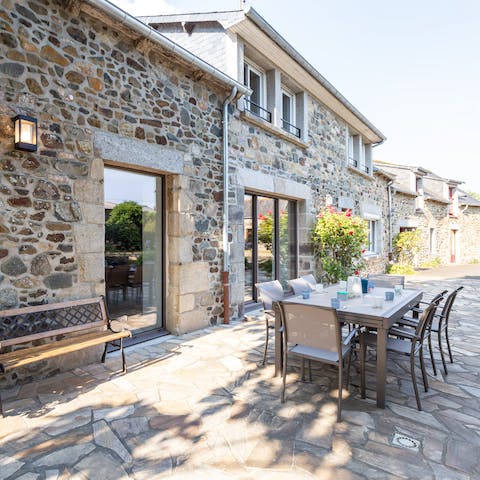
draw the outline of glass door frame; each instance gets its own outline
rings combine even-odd
[[[160,179],[162,191],[160,196],[161,202],[161,208],[157,208],[157,217],[161,224],[161,243],[162,247],[160,256],[162,265],[161,272],[161,291],[158,293],[161,297],[161,325],[146,331],[137,333],[128,338],[125,338],[123,342],[125,346],[133,345],[169,334],[166,328],[166,292],[167,270],[166,244],[167,240],[166,233],[166,207],[167,203],[166,192],[166,175],[157,172],[146,170],[129,165],[121,164],[114,162],[103,160],[104,169],[107,168],[154,177]]]
[[[298,240],[299,236],[298,227],[298,200],[273,196],[267,194],[249,191],[245,191],[245,196],[250,196],[252,200],[252,268],[252,299],[245,301],[245,305],[253,305],[259,303],[257,290],[255,287],[258,277],[258,205],[257,201],[258,197],[267,198],[274,200],[273,218],[274,216],[273,247],[274,270],[275,274],[274,279],[279,281],[280,267],[280,211],[279,202],[283,200],[293,202],[295,206],[293,210],[294,233],[294,237],[293,241],[295,245],[295,267],[294,278],[298,276],[299,265],[298,262],[299,251]]]

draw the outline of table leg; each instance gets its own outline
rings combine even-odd
[[[376,377],[377,401],[377,407],[384,409],[385,407],[385,399],[386,377],[386,373],[387,353],[386,349],[387,335],[387,330],[381,327],[377,329],[377,363],[376,367],[377,373]]]
[[[274,376],[276,377],[282,374],[282,337],[280,331],[279,333],[280,327],[280,319],[279,317],[280,315],[276,308],[275,310],[275,327],[274,332],[275,330],[274,337],[275,343],[274,347],[275,359],[275,371]]]

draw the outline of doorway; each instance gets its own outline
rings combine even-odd
[[[260,283],[278,279],[286,290],[288,280],[296,277],[298,269],[297,240],[297,202],[285,199],[268,197],[251,193],[246,193],[244,199],[245,279],[244,301],[248,304],[258,301],[255,283]]]
[[[456,263],[457,255],[458,255],[457,248],[457,230],[452,229],[451,231],[450,229],[450,262],[452,263]]]
[[[119,319],[132,333],[134,338],[150,338],[164,332],[164,212],[163,207],[164,177],[109,167],[104,169],[105,247],[105,297],[111,319]]]

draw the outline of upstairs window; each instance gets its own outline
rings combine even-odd
[[[448,188],[450,204],[449,209],[449,215],[452,216],[458,216],[459,212],[458,203],[458,196],[456,190],[456,188],[454,187],[449,186]]]
[[[271,111],[270,112],[264,108],[266,95],[265,88],[265,77],[264,73],[245,62],[244,67],[244,84],[253,91],[249,98],[245,98],[245,106],[246,110],[263,119],[271,123],[272,119]]]
[[[424,210],[424,195],[423,182],[423,178],[419,176],[416,176],[415,181],[415,189],[417,196],[415,199],[415,205],[416,211],[420,212]]]
[[[355,134],[349,134],[347,147],[348,149],[348,161],[349,165],[359,170],[364,173],[371,174],[372,172],[372,149],[371,144],[364,144],[361,135]]]
[[[282,128],[288,132],[300,138],[301,133],[299,128],[296,125],[296,113],[295,96],[292,94],[282,89]]]
[[[417,175],[415,182],[416,188],[415,186],[416,192],[417,194],[422,195],[423,195],[423,181],[422,177],[418,177]]]

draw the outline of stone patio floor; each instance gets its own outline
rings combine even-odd
[[[128,374],[119,374],[120,357],[112,354],[105,365],[93,364],[46,379],[3,391],[5,418],[0,420],[0,479],[44,480],[75,479],[209,479],[267,480],[302,479],[480,479],[480,322],[478,318],[480,278],[478,274],[442,280],[419,277],[417,285],[432,293],[462,284],[466,287],[458,298],[451,320],[451,335],[455,364],[448,364],[450,374],[434,376],[427,360],[430,388],[427,394],[420,389],[424,412],[417,411],[409,372],[408,359],[391,355],[389,361],[386,410],[376,409],[374,399],[374,363],[370,361],[367,374],[368,398],[361,401],[357,388],[352,387],[344,403],[343,422],[335,423],[336,371],[320,364],[314,370],[313,382],[300,382],[297,368],[288,375],[287,402],[280,404],[280,380],[273,377],[273,353],[270,349],[268,367],[259,367],[264,336],[264,322],[250,321],[209,328],[195,333],[132,347],[127,350]]]

